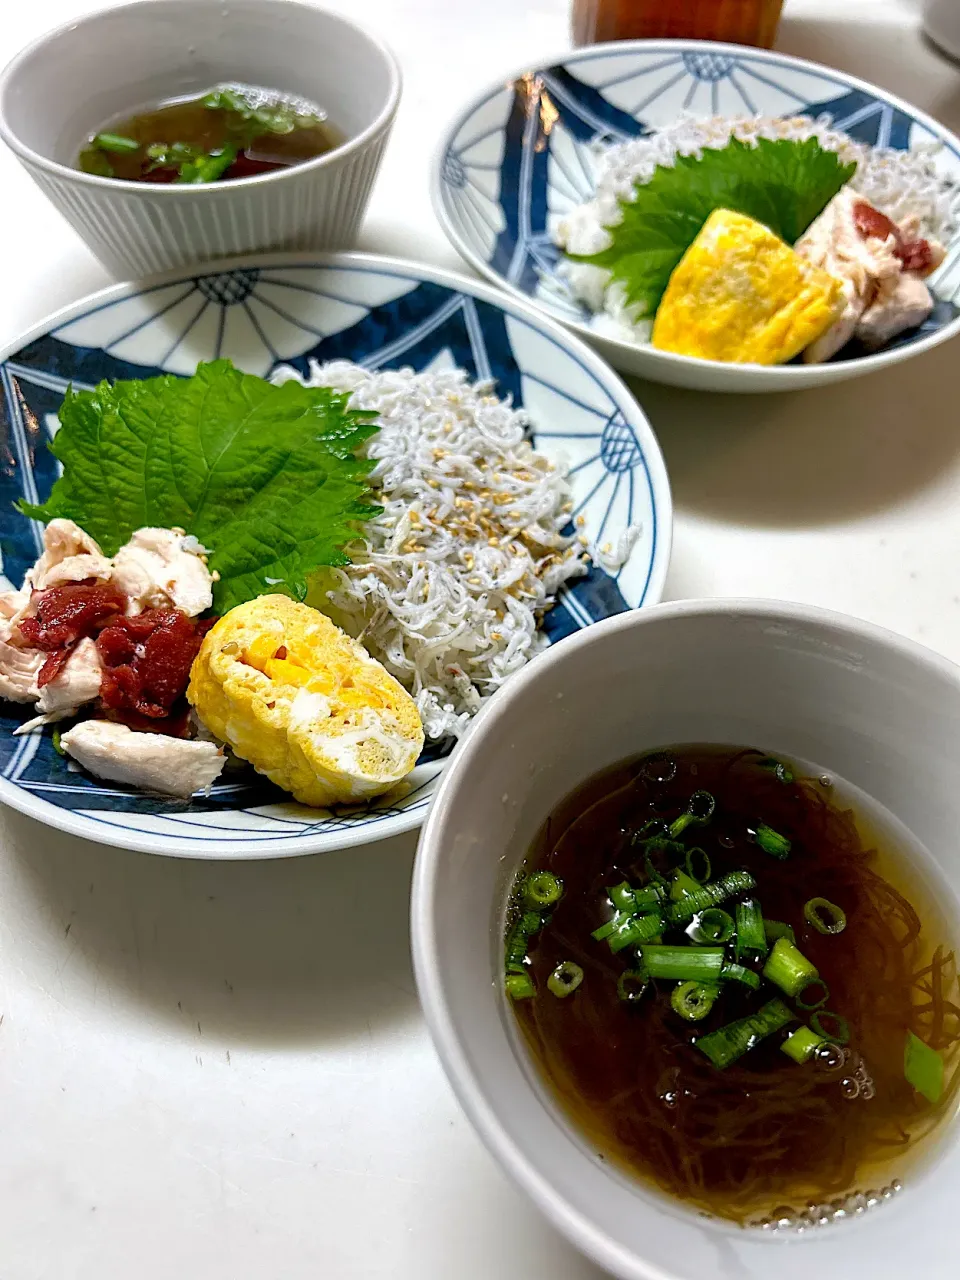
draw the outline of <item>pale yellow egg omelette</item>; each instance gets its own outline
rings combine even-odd
[[[423,747],[423,730],[415,703],[398,682],[354,640],[318,611],[280,595],[269,595],[238,605],[222,617],[207,634],[192,668],[187,697],[206,728],[257,769],[304,804],[321,808],[339,802],[358,802],[384,793],[412,770]]]
[[[791,360],[827,330],[839,314],[843,304],[840,282],[823,270],[813,267],[767,228],[748,216],[719,208],[712,212],[671,276],[656,313],[651,343],[660,350],[717,361],[773,365]]]

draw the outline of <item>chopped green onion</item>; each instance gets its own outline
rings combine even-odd
[[[695,980],[716,981],[723,967],[725,955],[723,948],[707,948],[671,945],[646,944],[640,947],[640,954],[648,977],[680,981]]]
[[[793,928],[788,924],[782,922],[771,920],[765,918],[763,922],[764,933],[767,940],[770,944],[782,937],[787,938],[791,943],[795,943],[795,934]]]
[[[591,935],[594,940],[598,941],[602,941],[608,938],[612,935],[624,924],[626,920],[632,918],[632,912],[622,912],[618,911],[615,916],[597,929],[593,931]]]
[[[846,915],[841,908],[821,897],[810,898],[803,908],[804,916],[809,923],[822,934],[829,935],[839,934],[845,929],[847,922]]]
[[[178,167],[186,163],[193,163],[205,154],[193,145],[177,141],[171,144],[163,143],[150,144],[146,149],[146,155],[152,161],[151,170],[163,167]]]
[[[696,893],[701,887],[700,883],[682,870],[677,870],[673,875],[670,893],[671,900],[677,901],[692,893]]]
[[[114,177],[114,170],[105,153],[93,147],[88,147],[81,152],[79,158],[79,164],[81,171],[103,177]]]
[[[642,912],[657,909],[662,905],[665,895],[663,889],[655,884],[645,888],[634,890],[634,900],[637,910]]]
[[[755,842],[765,852],[777,858],[782,860],[787,858],[792,848],[791,841],[786,837],[780,834],[766,824],[760,822],[754,832]]]
[[[684,856],[686,852],[685,846],[679,841],[670,838],[666,835],[658,835],[642,841],[642,845],[648,854],[659,852],[665,853],[671,856]]]
[[[607,894],[617,911],[631,912],[636,910],[635,894],[634,890],[626,880],[620,884],[607,888]]]
[[[523,883],[523,896],[526,903],[535,909],[540,910],[553,905],[560,899],[563,889],[562,881],[551,872],[542,870],[527,877]]]
[[[728,942],[733,935],[735,926],[733,917],[723,910],[716,908],[709,908],[693,918],[686,932],[695,944],[720,944]]]
[[[516,1000],[532,997],[537,993],[532,979],[528,973],[509,973],[505,980],[505,987],[506,993],[511,999]]]
[[[736,935],[735,954],[738,961],[744,958],[761,958],[767,954],[768,948],[764,922],[760,906],[754,899],[747,899],[736,906]]]
[[[647,973],[642,969],[627,969],[618,978],[617,991],[620,1001],[626,1003],[635,1003],[643,997],[649,985],[649,979]]]
[[[759,974],[736,963],[726,963],[721,970],[720,975],[721,980],[728,981],[738,981],[754,990],[759,990],[760,984]]]
[[[228,87],[224,86],[208,93],[202,100],[202,104],[205,108],[232,111],[244,115],[252,110],[251,104],[244,98]]]
[[[62,756],[66,756],[67,753],[61,744],[61,740],[62,734],[60,728],[54,728],[52,732],[52,746],[56,753]]]
[[[772,757],[768,757],[758,762],[758,767],[774,772],[777,778],[781,783],[788,784],[794,781],[794,774],[781,762]]]
[[[712,869],[711,861],[708,854],[701,847],[697,846],[687,852],[685,862],[687,876],[701,885],[710,880]]]
[[[730,898],[755,888],[756,882],[750,873],[743,871],[729,873],[711,884],[698,886],[696,891],[690,890],[682,899],[671,906],[668,913],[670,921],[675,924],[682,924],[708,908],[716,906]]]
[[[762,1040],[794,1020],[794,1015],[781,1000],[775,999],[763,1005],[757,1013],[731,1023],[699,1038],[696,1042],[697,1047],[720,1069],[726,1068]]]
[[[523,972],[528,948],[528,937],[518,920],[511,930],[508,936],[505,948],[505,962],[507,970],[513,972]]]
[[[96,135],[93,140],[93,146],[104,152],[118,154],[129,154],[139,150],[141,144],[136,140],[128,137],[107,132],[103,132]]]
[[[763,969],[763,976],[769,981],[780,987],[788,996],[794,997],[813,981],[820,977],[816,968],[788,939],[781,937],[775,943]]]
[[[660,887],[655,885],[636,890],[625,881],[618,885],[607,888],[606,892],[618,913],[633,914],[657,909],[662,903],[664,894]]]
[[[649,852],[644,852],[644,861],[645,871],[651,886],[660,889],[665,889],[669,883],[667,879],[655,868]]]
[[[656,818],[651,818],[641,827],[638,833],[634,837],[634,841],[649,834],[665,834],[667,827],[665,820]]]
[[[904,1052],[904,1075],[908,1082],[924,1097],[932,1104],[937,1103],[942,1095],[944,1087],[944,1063],[940,1054],[921,1040],[912,1032],[908,1032]]]
[[[247,126],[242,132],[246,142],[252,141],[260,134],[265,132],[281,134],[292,133],[296,127],[311,127],[321,122],[321,118],[312,113],[300,113],[290,103],[258,104],[227,87],[214,90],[203,98],[202,104],[209,109],[220,109],[240,117],[240,121]],[[235,122],[229,121],[229,127],[236,129]]]
[[[819,1010],[811,1015],[810,1024],[814,1031],[824,1039],[841,1046],[845,1045],[849,1040],[849,1025],[846,1019],[839,1015],[827,1010]],[[823,1024],[825,1019],[830,1021],[834,1027],[833,1031]]]
[[[671,994],[671,1005],[674,1011],[685,1020],[692,1022],[701,1020],[710,1012],[719,994],[719,989],[715,984],[687,981],[677,986]]]
[[[819,1046],[826,1042],[821,1037],[807,1027],[800,1027],[789,1035],[780,1046],[782,1052],[799,1064],[807,1062],[813,1055]]]
[[[219,179],[236,159],[238,154],[237,147],[228,144],[208,154],[202,154],[194,160],[182,164],[176,182],[182,184],[200,184],[213,182]]]
[[[750,873],[745,871],[737,871],[726,874],[718,883],[724,887],[725,891],[731,896],[744,892],[756,887],[756,881]]]
[[[795,997],[795,1001],[798,1007],[806,1011],[818,1009],[825,1005],[829,997],[829,989],[823,979],[817,978],[807,983]],[[817,991],[822,992],[818,999]]]
[[[669,824],[668,829],[669,836],[675,839],[680,835],[692,824],[702,825],[710,821],[715,810],[716,804],[715,799],[709,792],[698,790],[693,793],[688,802],[687,809]]]
[[[526,911],[517,919],[508,936],[505,949],[505,961],[508,972],[523,973],[527,954],[529,937],[540,931],[544,922],[539,913],[535,911]]]
[[[660,784],[669,783],[675,777],[677,770],[677,762],[664,751],[656,751],[645,757],[640,763],[639,773],[648,781]]]
[[[559,998],[564,998],[575,992],[582,982],[584,977],[584,972],[581,966],[571,961],[564,961],[557,965],[547,980],[548,989]]]
[[[629,946],[650,941],[663,930],[663,917],[658,913],[641,916],[628,917],[607,940],[611,952],[617,953]]]

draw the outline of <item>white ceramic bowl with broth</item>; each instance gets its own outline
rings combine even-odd
[[[951,1121],[944,1121],[930,1150],[913,1159],[900,1192],[856,1218],[785,1236],[702,1217],[604,1163],[544,1092],[502,993],[502,918],[509,886],[539,827],[561,799],[605,767],[654,747],[683,742],[747,744],[817,765],[863,792],[905,826],[931,856],[916,854],[916,874],[936,887],[946,917],[956,925],[960,870],[956,833],[960,823],[960,668],[915,644],[870,625],[812,608],[760,600],[671,603],[609,620],[554,647],[508,684],[481,716],[449,769],[421,837],[412,902],[413,947],[421,1003],[442,1062],[467,1114],[505,1169],[561,1231],[596,1262],[625,1280],[696,1280],[723,1275],[745,1280],[848,1280],[861,1273],[875,1280],[899,1280],[905,1270],[936,1280],[955,1275],[954,1205],[960,1192],[960,1150]]]
[[[117,277],[136,278],[233,254],[272,249],[338,249],[353,244],[400,100],[401,76],[394,56],[380,41],[338,14],[287,0],[146,0],[94,13],[47,34],[14,59],[0,77],[0,136],[95,254]],[[313,160],[259,176],[202,185],[159,185],[115,180],[81,172],[74,165],[85,140],[110,121],[175,97],[195,95],[226,81],[257,85],[314,101],[345,136],[344,144]]]

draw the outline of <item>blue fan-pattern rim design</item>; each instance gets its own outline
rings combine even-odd
[[[552,239],[552,223],[567,210],[591,197],[595,189],[594,154],[596,146],[646,135],[685,112],[698,117],[753,114],[829,116],[836,128],[869,145],[903,150],[933,141],[941,144],[940,170],[960,178],[960,143],[936,122],[881,91],[837,72],[779,54],[700,42],[646,41],[585,49],[558,63],[524,72],[491,92],[460,118],[441,152],[435,180],[435,196],[441,220],[459,250],[484,274],[531,299],[568,324],[589,326],[589,310],[572,295],[558,269],[560,254]],[[911,345],[944,329],[960,315],[960,232],[949,242],[946,260],[931,280],[938,304],[923,326],[894,340],[884,350]],[[862,354],[853,346],[834,358],[844,360]]]
[[[641,413],[591,355],[481,287],[446,280],[445,274],[351,256],[329,262],[313,259],[267,259],[136,289],[114,290],[25,342],[0,363],[0,430],[4,446],[0,474],[0,544],[5,579],[17,585],[42,547],[42,526],[19,515],[12,504],[19,497],[43,501],[59,471],[48,447],[66,387],[89,388],[101,380],[191,372],[199,360],[229,356],[240,366],[265,376],[282,362],[306,373],[310,359],[350,359],[371,368],[465,368],[472,379],[489,379],[531,413],[533,441],[542,449],[573,452],[574,519],[593,538],[616,537],[634,520],[644,526],[641,539],[624,567],[614,576],[595,568],[567,589],[543,625],[550,643],[604,617],[659,598],[669,544],[663,465]],[[18,791],[102,829],[99,838],[118,843],[176,844],[175,853],[222,843],[231,852],[275,846],[336,847],[344,839],[375,838],[417,823],[431,800],[449,747],[429,745],[404,787],[370,806],[345,811],[307,811],[249,769],[220,780],[209,796],[186,802],[157,798],[91,778],[55,751],[49,730],[12,737],[28,710],[0,703],[0,793],[16,805]]]

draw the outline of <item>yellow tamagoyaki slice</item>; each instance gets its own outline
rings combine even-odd
[[[840,282],[823,270],[812,266],[766,227],[746,215],[719,208],[713,211],[673,272],[656,313],[651,343],[660,350],[722,362],[777,364],[791,360],[829,328],[843,307]]]
[[[415,702],[385,668],[322,613],[282,595],[268,595],[237,606],[220,618],[205,638],[193,666],[187,696],[204,726],[238,755],[304,804],[316,807],[368,799],[389,790],[414,768],[425,738]]]

